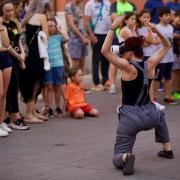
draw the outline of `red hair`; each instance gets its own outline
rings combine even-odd
[[[143,58],[144,54],[143,53],[143,38],[141,37],[131,37],[127,39],[124,43],[125,52],[126,51],[132,51],[135,55],[137,58]]]

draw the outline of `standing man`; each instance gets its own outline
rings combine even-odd
[[[87,46],[89,42],[88,38],[87,38],[84,26],[83,17],[84,17],[83,10],[83,0],[73,0],[66,4],[65,8],[67,24],[68,24],[68,33],[70,38],[69,45],[70,54],[72,59],[72,67],[75,68],[80,68],[83,72],[84,67],[85,57],[87,54]]]
[[[122,16],[125,12],[132,12],[136,10],[136,6],[132,3],[127,0],[116,0],[113,4],[112,2],[111,9],[111,17],[112,23],[118,16]],[[112,64],[110,64],[110,68],[109,77],[111,85],[109,91],[110,94],[112,94],[116,93],[116,80],[117,68]],[[113,45],[118,45],[119,43],[119,41],[117,37],[115,37],[113,41]],[[116,35],[118,35],[120,30],[118,28],[116,31]]]
[[[147,0],[144,6],[145,9],[149,9],[151,13],[151,22],[155,23],[155,24],[159,23],[159,19],[157,13],[157,9],[158,9],[164,5],[162,0]]]
[[[106,59],[101,53],[101,49],[103,44],[109,28],[111,24],[110,13],[110,2],[107,0],[89,0],[85,6],[85,26],[88,33],[91,41],[93,54],[92,65],[92,71],[94,87],[94,90],[99,91],[101,91],[105,89],[104,84],[105,86],[109,78],[108,75],[109,67],[109,63]],[[100,80],[99,73],[99,66],[101,63],[101,74],[102,80]]]

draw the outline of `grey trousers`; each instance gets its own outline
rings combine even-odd
[[[156,109],[156,107],[152,104],[150,103],[140,107],[139,106],[135,106],[123,105],[124,106],[119,109],[119,123],[116,134],[116,140],[115,144],[113,162],[114,166],[118,168],[122,168],[123,166],[123,162],[122,157],[124,153],[131,153],[136,139],[137,132],[149,130],[155,128],[155,141],[158,143],[168,143],[169,141],[169,135],[167,125],[165,119],[165,114],[161,111]]]

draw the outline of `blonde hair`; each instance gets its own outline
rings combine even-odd
[[[31,18],[34,14],[38,13],[42,14],[44,13],[45,5],[45,3],[48,1],[42,0],[32,0],[29,5],[28,9],[24,18],[22,25],[25,26],[27,23]]]

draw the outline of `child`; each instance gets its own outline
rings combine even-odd
[[[174,56],[173,73],[173,90],[172,97],[177,100],[180,100],[180,10],[179,10],[175,12],[173,24],[174,30],[173,48],[174,52]]]
[[[131,12],[126,12],[125,15],[125,17],[123,21],[123,24],[122,24],[119,36],[119,42],[124,41],[131,37],[136,36],[137,36],[136,30],[137,24],[136,17],[135,13]]]
[[[163,85],[164,83],[164,102],[168,104],[177,104],[177,102],[170,96],[171,86],[171,76],[174,58],[173,53],[172,47],[160,63],[156,68],[156,72],[154,81],[152,82],[153,92],[153,98],[156,102],[157,98],[157,92],[159,87],[160,81],[164,80]],[[160,21],[160,22],[157,26],[157,28],[160,32],[161,33],[167,37],[172,44],[173,38],[173,27],[169,24],[171,21],[171,11],[166,7],[162,7],[158,9],[158,13]],[[158,48],[162,47],[160,46],[162,45],[158,45]]]
[[[48,20],[49,37],[48,42],[48,52],[49,60],[51,67],[50,71],[45,72],[44,83],[46,85],[47,89],[47,102],[49,107],[48,111],[48,115],[50,118],[55,116],[53,108],[54,108],[54,99],[55,101],[56,108],[55,110],[57,115],[63,114],[62,113],[62,111],[60,107],[60,95],[62,94],[63,98],[64,96],[65,85],[64,70],[64,66],[62,49],[61,47],[62,43],[68,42],[68,38],[66,34],[60,29],[58,33],[57,26],[57,24],[54,18]],[[65,109],[65,105],[64,103],[64,108],[62,109]]]
[[[71,68],[69,72],[69,76],[71,80],[71,82],[67,85],[65,93],[65,98],[67,101],[67,106],[68,110],[71,114],[73,118],[77,119],[81,119],[84,118],[85,115],[88,115],[93,117],[97,117],[98,115],[98,110],[94,108],[86,102],[85,98],[84,89],[82,84],[83,78],[83,74],[81,70],[77,68]]]
[[[149,10],[145,9],[144,9],[140,11],[138,15],[138,25],[137,32],[138,36],[142,36],[144,41],[144,45],[143,49],[144,55],[144,60],[146,61],[156,50],[156,45],[160,43],[160,41],[155,34],[155,33],[152,32],[148,26],[149,24],[151,19],[151,15]]]
[[[149,27],[149,24],[151,19],[151,15],[149,10],[145,9],[144,9],[139,12],[137,22],[138,20],[138,25],[137,32],[138,36],[139,36],[143,37],[144,43],[143,51],[144,55],[144,61],[148,60],[156,50],[156,45],[160,44],[160,40],[159,39],[156,35],[157,34],[153,33]],[[152,92],[151,92],[153,87],[152,86],[150,91],[151,101],[155,104],[158,109],[163,110],[165,109],[165,106],[155,101],[154,101]]]

